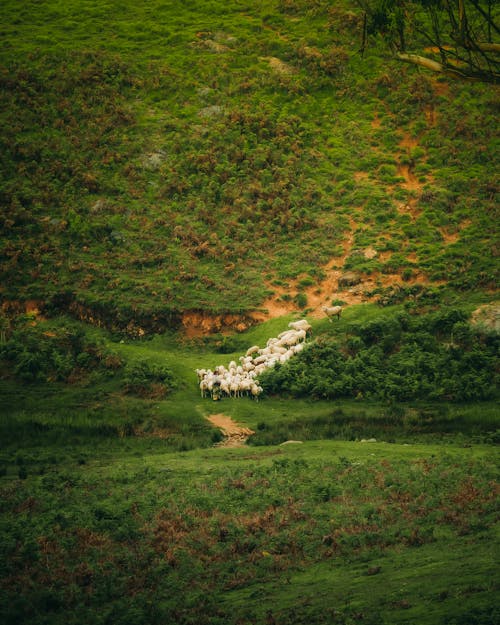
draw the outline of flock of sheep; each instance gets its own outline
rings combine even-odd
[[[276,338],[270,338],[267,342],[266,347],[252,346],[246,352],[245,356],[241,356],[239,366],[235,361],[231,361],[227,368],[223,365],[216,366],[213,371],[209,369],[196,369],[202,398],[209,396],[216,401],[224,396],[231,397],[249,396],[257,400],[263,389],[258,382],[258,376],[267,369],[272,367],[277,363],[285,363],[294,355],[299,353],[304,347],[307,334],[312,329],[306,319],[288,323],[290,329],[283,332]]]

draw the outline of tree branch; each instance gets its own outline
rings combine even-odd
[[[408,53],[397,53],[396,56],[399,60],[413,64],[421,66],[432,71],[439,72],[446,72],[446,66],[441,63],[420,55]]]
[[[489,52],[500,53],[500,44],[496,43],[482,42],[474,42],[474,46],[470,46],[475,47],[485,52]]]
[[[485,20],[487,24],[491,27],[499,34],[500,34],[500,29],[495,23],[492,17],[491,18],[491,14],[487,14],[482,8],[477,1],[478,0],[469,0],[471,1],[471,3],[482,16]]]
[[[420,55],[408,53],[396,53],[396,58],[399,60],[423,67],[424,68],[432,71],[466,79],[473,79],[496,83],[500,80],[500,74],[482,71],[481,69],[468,71],[464,68],[463,70],[449,65],[441,63]]]

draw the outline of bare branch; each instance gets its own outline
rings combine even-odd
[[[499,35],[500,33],[500,29],[495,23],[493,19],[490,14],[486,13],[479,4],[480,3],[476,0],[470,0],[471,3],[476,10],[480,13],[487,23],[489,27],[493,28]]]
[[[482,42],[475,42],[474,45],[477,48],[485,52],[489,52],[500,53],[500,44],[496,43]]]
[[[459,68],[446,64],[441,63],[420,55],[408,53],[396,53],[396,59],[423,67],[434,72],[443,73],[451,76],[482,81],[495,83],[499,81],[500,77],[499,73],[486,72],[478,68]]]

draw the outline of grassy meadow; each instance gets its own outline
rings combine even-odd
[[[241,346],[261,343],[284,328],[291,317],[269,321],[232,338],[240,347],[233,352],[212,337],[188,340],[173,332],[146,340],[125,339],[71,320],[29,322],[46,334],[85,332],[78,362],[64,381],[55,377],[20,382],[9,375],[1,379],[2,405],[0,471],[3,575],[0,609],[4,623],[269,623],[498,623],[496,570],[498,493],[498,409],[496,401],[455,402],[293,398],[284,394],[268,394],[258,402],[248,398],[214,400],[200,397],[194,368],[223,364],[243,353]],[[325,320],[314,321],[314,337],[304,355],[330,335],[341,337],[358,318],[368,326],[397,311],[369,304],[351,307],[336,326]],[[242,448],[217,447],[223,436],[205,417],[222,412],[255,432]],[[148,378],[130,375],[137,363],[148,363]],[[89,351],[100,356],[87,370],[80,363]],[[171,372],[159,385],[155,365]]]
[[[356,625],[492,625],[500,623],[498,575],[499,429],[498,220],[498,86],[443,78],[393,61],[375,37],[361,56],[363,17],[354,1],[290,0],[81,1],[5,0],[0,6],[0,453],[0,621],[6,625]],[[261,399],[202,398],[194,369],[229,363],[286,329],[289,322],[306,316],[313,328],[303,353],[263,375]],[[244,445],[232,448],[207,418],[221,413],[253,432]],[[347,304],[341,318],[330,323],[320,311],[320,304]]]

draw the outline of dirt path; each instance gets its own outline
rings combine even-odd
[[[232,420],[232,418],[226,415],[220,413],[218,414],[209,415],[206,417],[210,422],[210,423],[221,430],[225,438],[220,442],[215,445],[219,447],[239,447],[243,446],[250,435],[255,434],[251,429],[240,426]]]
[[[350,305],[373,301],[378,297],[372,293],[375,289],[399,285],[411,286],[415,285],[444,284],[445,281],[429,281],[424,272],[418,269],[418,258],[415,254],[407,253],[408,260],[416,264],[413,276],[404,280],[400,273],[386,274],[375,270],[369,275],[362,275],[359,284],[345,288],[339,289],[339,280],[345,272],[345,264],[355,246],[356,233],[363,230],[363,224],[357,220],[355,212],[350,218],[349,228],[345,233],[341,244],[342,250],[339,255],[331,258],[323,267],[325,278],[306,288],[300,286],[300,280],[308,276],[299,276],[284,286],[278,286],[271,281],[265,283],[265,288],[273,293],[261,303],[261,311],[248,313],[244,315],[211,315],[207,313],[185,313],[183,325],[188,336],[202,336],[214,332],[243,331],[256,323],[298,312],[297,306],[291,296],[300,292],[307,297],[307,316],[313,318],[324,318],[322,306],[331,305],[333,300],[340,300]],[[410,164],[412,152],[419,144],[419,139],[408,132],[401,131],[399,147],[409,160],[398,164],[398,175],[403,179],[397,185],[413,193],[405,202],[396,202],[396,207],[399,213],[407,215],[414,221],[420,216],[419,197],[424,187],[424,183],[418,179]],[[376,257],[383,262],[389,259],[393,252],[378,252],[371,246],[357,250],[369,259]],[[441,228],[441,233],[446,244],[453,243],[459,238],[462,227],[466,227],[470,222],[464,221],[459,230],[451,233]],[[428,126],[434,126],[439,112],[432,105],[426,113]],[[440,83],[435,83],[436,95],[444,95],[448,94],[448,86]],[[353,174],[356,181],[368,178],[368,172],[360,171]],[[371,125],[375,129],[381,127],[381,119],[376,115]],[[387,185],[386,190],[388,194],[395,194],[396,186]],[[433,181],[432,174],[427,174],[428,181]]]

